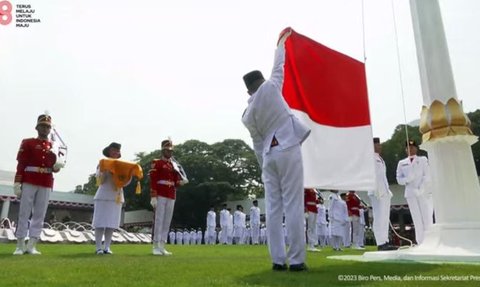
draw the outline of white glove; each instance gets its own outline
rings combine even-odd
[[[180,180],[180,185],[184,185],[188,183],[189,183],[188,179],[182,179],[184,180]]]
[[[58,171],[59,170],[65,166],[65,163],[61,162],[58,162],[54,164],[53,169],[54,170]]]
[[[156,197],[152,197],[150,202],[151,206],[155,209],[157,205],[157,199]]]
[[[15,182],[13,187],[14,193],[18,198],[20,198],[22,194],[22,184],[18,182]]]

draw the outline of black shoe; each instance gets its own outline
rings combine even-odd
[[[391,245],[387,243],[380,245],[377,247],[378,252],[379,251],[384,251],[397,250],[398,248],[398,247]]]
[[[307,271],[308,269],[306,265],[307,264],[301,263],[299,264],[294,264],[290,265],[289,270],[292,271]]]
[[[286,264],[280,265],[282,264],[275,264],[275,262],[272,266],[272,270],[277,271],[285,271],[287,270],[287,266]]]

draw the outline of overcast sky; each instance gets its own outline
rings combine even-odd
[[[365,54],[373,135],[388,140],[397,124],[410,121],[418,118],[423,105],[408,1],[394,1],[395,19],[392,10],[392,0],[364,0],[364,14],[361,0],[328,1],[324,0],[250,0],[236,1],[204,0],[146,1],[80,0],[71,1],[9,0],[14,4],[31,4],[41,22],[26,28],[18,28],[13,24],[0,28],[0,169],[13,171],[16,167],[16,155],[21,139],[36,136],[34,128],[37,116],[47,110],[52,116],[55,126],[69,147],[68,165],[56,177],[55,190],[68,191],[87,181],[88,175],[94,172],[103,148],[114,140],[122,144],[123,160],[133,160],[135,153],[152,151],[159,148],[162,140],[169,136],[176,144],[191,139],[197,139],[211,144],[225,139],[238,138],[251,144],[249,135],[240,120],[248,98],[241,76],[256,68],[269,75],[279,31],[289,26],[300,33],[363,62]],[[465,112],[470,112],[480,108],[478,69],[480,65],[480,34],[476,31],[480,25],[480,1],[470,0],[440,1],[459,99],[463,100]],[[397,56],[400,56],[403,85],[403,96]],[[399,54],[396,46],[394,20],[397,26]]]

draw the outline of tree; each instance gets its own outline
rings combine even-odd
[[[474,135],[479,136],[480,134],[480,110],[476,110],[476,111],[467,114],[471,122],[471,129]],[[480,175],[480,145],[478,142],[472,145],[472,151],[477,172],[477,175]]]

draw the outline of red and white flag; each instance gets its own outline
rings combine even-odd
[[[311,128],[311,133],[302,146],[304,169],[304,186],[325,189],[348,190],[371,190],[375,188],[374,153],[366,81],[365,64],[331,49],[287,28],[293,33],[285,41],[285,71],[283,89],[283,96],[295,115],[302,121]]]

